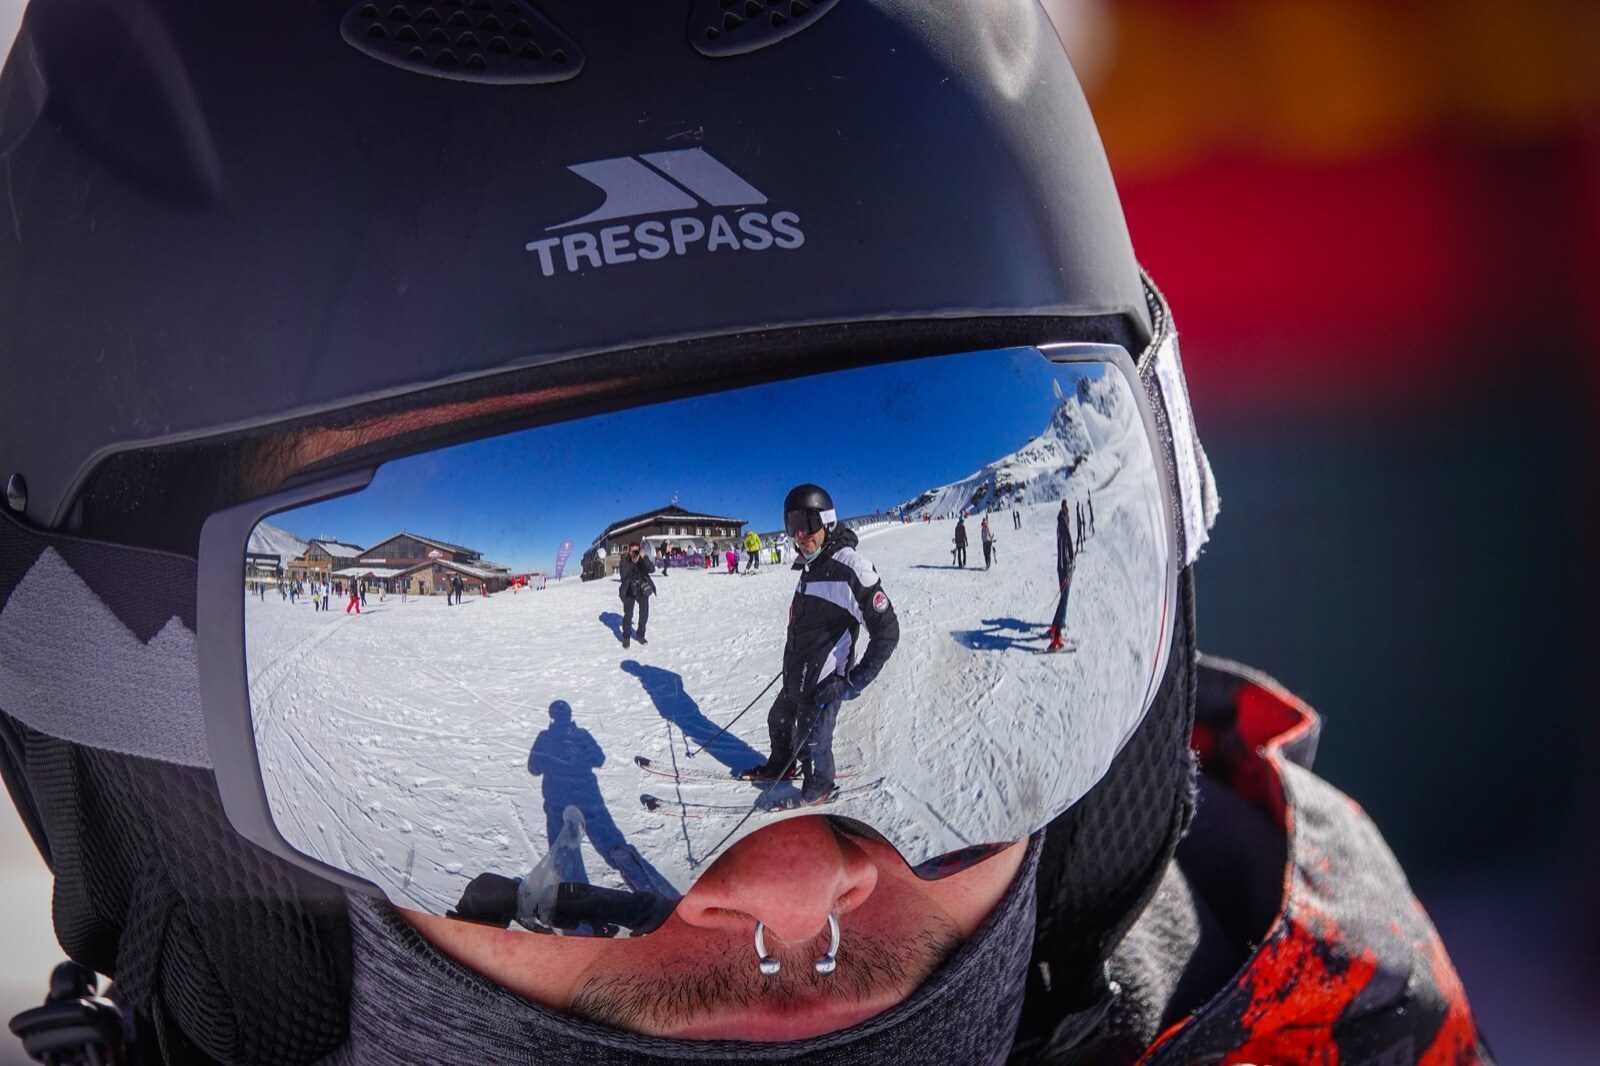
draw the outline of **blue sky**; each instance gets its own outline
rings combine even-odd
[[[586,547],[610,522],[669,503],[675,492],[685,509],[745,519],[760,532],[780,528],[782,498],[794,484],[811,481],[828,489],[842,518],[892,507],[931,487],[956,480],[1017,449],[1046,426],[1054,406],[1052,378],[1070,395],[1079,377],[1100,375],[1097,364],[1056,366],[1029,349],[942,357],[822,375],[532,429],[391,462],[379,470],[371,486],[362,493],[282,512],[268,521],[307,539],[324,535],[367,548],[402,529],[474,548],[517,571],[551,570],[561,541],[575,544],[569,573]]]

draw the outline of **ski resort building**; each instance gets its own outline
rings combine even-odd
[[[330,540],[318,540],[308,542],[304,555],[290,561],[287,567],[287,575],[290,580],[310,580],[331,581],[336,571],[353,564],[363,551],[361,547]]]
[[[582,576],[586,581],[613,574],[620,562],[623,548],[628,544],[649,538],[686,539],[693,538],[712,543],[743,538],[742,530],[747,520],[686,510],[674,504],[616,521],[606,527],[585,554],[582,563]]]
[[[486,587],[491,594],[507,587],[511,575],[506,567],[484,560],[481,552],[468,547],[402,531],[362,552],[358,558],[335,572],[336,576],[392,582],[391,587],[407,581],[412,591],[431,595],[439,592],[451,576],[460,576],[470,592],[477,592]]]

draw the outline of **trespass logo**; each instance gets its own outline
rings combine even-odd
[[[753,251],[799,248],[805,240],[796,212],[756,210],[769,202],[763,193],[703,149],[692,148],[599,160],[570,166],[569,170],[603,190],[606,199],[597,209],[577,219],[547,227],[545,232],[558,234],[526,243],[526,250],[537,254],[543,276],[645,260],[657,260],[696,252]],[[640,221],[619,221],[659,215],[671,216]]]

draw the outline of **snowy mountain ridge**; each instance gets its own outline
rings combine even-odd
[[[1094,379],[1080,379],[1075,395],[1063,397],[1044,430],[1016,451],[985,466],[962,480],[930,489],[901,506],[913,520],[927,514],[934,518],[952,517],[963,510],[980,511],[995,503],[1006,509],[1023,503],[1056,500],[1068,495],[1068,485],[1083,462],[1108,445],[1126,419],[1121,409],[1126,402],[1124,392],[1109,375]]]
[[[247,552],[266,555],[278,555],[281,562],[303,557],[308,545],[306,541],[281,528],[262,522],[255,527],[248,540]]]

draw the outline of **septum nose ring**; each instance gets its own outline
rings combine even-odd
[[[830,935],[830,944],[826,954],[815,961],[814,966],[817,973],[826,975],[834,972],[837,964],[837,955],[840,944],[840,928],[836,915],[830,912],[828,919]],[[760,973],[770,976],[779,973],[781,969],[781,961],[774,957],[769,956],[766,949],[764,924],[758,919],[755,930],[755,947],[758,955]]]

